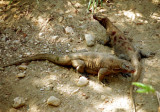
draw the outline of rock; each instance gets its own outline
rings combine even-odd
[[[88,80],[86,77],[80,77],[78,82],[77,85],[78,86],[82,87],[83,86],[87,85],[89,81]]]
[[[24,98],[20,97],[16,97],[14,100],[13,108],[14,107],[15,108],[19,108],[25,105],[25,101]]]
[[[21,78],[25,77],[25,73],[20,73],[16,75],[17,78]]]
[[[73,31],[72,27],[67,26],[65,29],[65,32],[68,34],[74,35],[74,31]]]
[[[45,89],[44,88],[40,88],[40,91],[44,91]]]
[[[66,53],[69,53],[69,50],[66,50]]]
[[[79,8],[83,6],[80,4],[80,3],[77,3],[76,2],[75,7]]]
[[[19,40],[15,40],[11,43],[16,44],[20,44],[20,41]]]
[[[26,56],[30,56],[31,54],[31,52],[26,52],[25,54]]]
[[[19,70],[26,70],[27,69],[27,65],[25,65],[24,63],[19,66],[18,67]]]
[[[87,46],[92,47],[90,46],[94,46],[95,42],[95,37],[94,37],[90,34],[85,34],[85,38]]]
[[[101,99],[104,100],[106,99],[106,96],[105,95],[101,95]]]
[[[68,18],[73,18],[73,16],[72,15],[68,15]]]
[[[61,23],[63,21],[63,17],[59,17],[58,21]]]
[[[61,102],[60,99],[59,99],[54,96],[50,96],[47,101],[47,104],[50,105],[55,106],[59,106]]]

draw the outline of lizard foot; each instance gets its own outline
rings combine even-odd
[[[131,77],[131,74],[129,73],[121,73],[122,76],[126,78],[129,77]]]

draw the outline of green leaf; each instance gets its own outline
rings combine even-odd
[[[101,8],[103,5],[103,0],[100,0],[101,4]]]
[[[147,85],[137,82],[133,82],[132,85],[134,85],[142,89],[139,89],[135,92],[142,93],[147,93],[151,92],[154,93],[155,91],[155,90],[151,85]]]
[[[142,88],[146,88],[146,85],[138,82],[134,82],[131,84],[139,87]]]
[[[10,4],[14,1],[12,0],[10,0],[9,5],[12,5]]]
[[[147,93],[149,92],[145,89],[139,89],[135,92],[140,93]]]
[[[89,10],[90,9],[92,0],[90,0],[88,4],[88,12]]]

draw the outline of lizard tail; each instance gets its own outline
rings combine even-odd
[[[132,82],[137,82],[140,77],[140,76],[142,69],[140,61],[139,62],[138,58],[134,58],[132,62],[133,66],[134,64],[135,69],[135,73],[133,73],[132,80]],[[130,90],[130,94],[131,100],[133,111],[134,112],[136,112],[136,108],[135,103],[133,96],[133,91],[134,87],[131,83]]]
[[[71,65],[71,60],[69,56],[68,55],[64,55],[60,56],[62,55],[48,54],[38,54],[33,56],[27,57],[25,58],[14,62],[9,64],[4,65],[2,68],[3,68],[14,65],[21,65],[19,64],[32,61],[41,60],[47,60],[56,64],[63,65]]]

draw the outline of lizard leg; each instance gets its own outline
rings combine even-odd
[[[84,61],[80,60],[72,60],[72,66],[75,67],[78,72],[83,73],[85,68],[85,64]]]
[[[141,50],[139,52],[141,56],[141,58],[147,58],[152,57],[156,54],[153,52],[147,52],[147,53]]]
[[[105,76],[105,75],[109,75],[110,73],[108,68],[101,68],[98,72],[98,80],[102,82]]]

